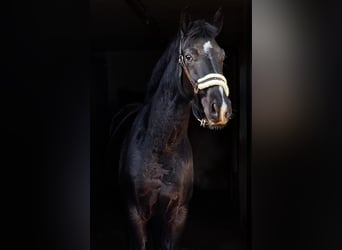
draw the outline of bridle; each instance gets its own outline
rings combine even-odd
[[[178,61],[182,68],[186,76],[193,88],[195,95],[197,95],[199,91],[200,90],[214,86],[221,86],[223,89],[227,97],[229,94],[229,89],[228,87],[226,78],[221,74],[217,73],[210,73],[196,80],[193,79],[186,65],[184,60],[184,56],[182,52],[182,40],[183,36],[182,35],[180,39],[179,50],[179,57]],[[207,119],[203,118],[204,117],[201,118],[199,113],[195,112],[193,108],[193,113],[196,118],[200,123],[201,126],[205,127],[208,123]]]
[[[214,86],[221,86],[223,89],[227,97],[229,94],[229,89],[228,87],[226,78],[221,74],[217,73],[210,73],[202,77],[197,80],[195,80],[192,78],[188,69],[186,66],[184,59],[184,56],[182,52],[182,38],[180,39],[179,50],[179,57],[178,61],[182,67],[183,70],[194,90],[194,93],[197,94],[199,90],[200,90]]]

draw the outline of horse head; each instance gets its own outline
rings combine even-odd
[[[192,103],[192,108],[194,116],[200,121],[202,126],[206,126],[211,129],[216,129],[224,127],[228,122],[232,112],[231,102],[229,98],[229,90],[226,79],[223,74],[223,64],[225,57],[225,52],[217,43],[215,39],[222,27],[223,19],[221,8],[215,13],[212,24],[201,20],[192,21],[188,11],[183,11],[180,23],[179,62],[182,68],[182,78],[184,82],[188,82],[188,86],[192,85],[195,94]]]

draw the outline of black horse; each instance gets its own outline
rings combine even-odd
[[[131,249],[144,249],[152,247],[156,249],[174,249],[185,222],[187,214],[187,207],[192,195],[193,177],[193,162],[192,151],[187,132],[191,110],[202,126],[212,129],[222,128],[227,124],[232,112],[228,86],[223,73],[224,50],[220,48],[215,39],[221,29],[223,17],[220,8],[214,15],[212,24],[202,20],[191,21],[186,11],[182,13],[180,27],[178,34],[161,57],[154,69],[148,85],[148,91],[144,105],[138,112],[121,151],[119,180],[126,199],[131,231]]]

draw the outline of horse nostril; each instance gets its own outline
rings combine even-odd
[[[211,106],[211,113],[216,115],[218,112],[217,105],[214,101]]]

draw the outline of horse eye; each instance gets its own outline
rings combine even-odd
[[[186,56],[185,54],[185,59],[190,62],[190,60],[191,62],[193,58],[191,57],[193,56],[191,56],[187,54]]]

